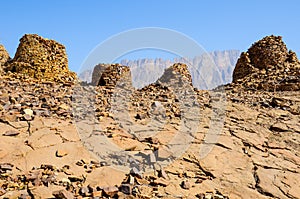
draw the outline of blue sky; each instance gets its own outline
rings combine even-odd
[[[57,0],[45,1],[30,0],[26,1],[1,1],[1,19],[0,42],[7,48],[12,58],[16,50],[20,39],[25,33],[35,33],[47,38],[53,39],[65,45],[69,58],[69,66],[71,70],[78,71],[87,56],[97,45],[113,35],[130,29],[148,27],[158,27],[171,29],[182,33],[192,38],[204,47],[207,51],[232,49],[245,50],[249,48],[252,43],[269,34],[282,35],[288,47],[300,55],[300,41],[299,37],[300,29],[300,2],[296,0],[286,1],[266,0],[238,1],[230,0],[226,1],[190,0],[183,1],[175,0],[128,0],[94,1],[90,0],[82,1]]]

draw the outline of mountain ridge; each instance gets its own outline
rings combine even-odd
[[[155,82],[163,73],[166,68],[176,63],[184,63],[188,65],[194,84],[198,82],[203,82],[203,80],[200,80],[198,72],[205,68],[211,68],[216,69],[212,74],[212,78],[215,77],[212,81],[217,80],[218,85],[227,83],[231,82],[233,70],[237,60],[240,54],[240,50],[225,50],[221,51],[215,51],[191,58],[175,58],[172,60],[160,58],[152,59],[142,58],[144,59],[130,60],[125,59],[120,61],[121,66],[122,65],[131,67],[133,85],[138,88],[148,85]],[[85,70],[78,75],[82,81],[91,82],[93,70]],[[203,85],[195,85],[198,87],[203,88]],[[221,78],[217,77],[219,74],[220,72]],[[147,73],[147,76],[143,75]]]

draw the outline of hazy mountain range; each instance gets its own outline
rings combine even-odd
[[[128,66],[131,68],[133,86],[140,88],[151,83],[155,82],[163,73],[165,68],[169,67],[174,63],[178,62],[187,64],[192,77],[194,86],[203,89],[212,88],[219,85],[224,84],[231,82],[233,70],[235,66],[237,60],[240,54],[240,50],[226,50],[222,51],[216,51],[205,54],[191,58],[175,58],[172,60],[165,60],[161,58],[151,59],[143,58],[145,59],[131,60],[121,60],[120,64]],[[79,74],[79,77],[82,81],[91,82],[92,70],[85,70]]]

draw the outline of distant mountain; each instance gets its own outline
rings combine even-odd
[[[173,60],[165,60],[161,58],[151,59],[126,60],[122,60],[120,64],[128,66],[131,68],[133,86],[140,88],[151,83],[155,82],[163,73],[165,69],[173,64],[178,62],[187,64],[193,80],[193,83],[196,87],[204,89],[215,87],[215,86],[228,83],[232,81],[232,75],[235,65],[240,54],[240,51],[236,50],[226,50],[222,51],[216,51],[205,54],[191,58],[176,58]],[[86,70],[79,74],[79,78],[83,81],[91,82],[92,72],[91,70]]]
[[[90,83],[92,79],[92,75],[93,71],[92,69],[86,69],[88,70],[84,70],[80,72],[79,72],[78,76],[80,80],[86,82]]]

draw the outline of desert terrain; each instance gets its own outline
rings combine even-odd
[[[74,72],[69,71],[65,47],[56,41],[43,38],[37,35],[24,35],[13,58],[8,55],[4,46],[0,47],[0,198],[139,198],[200,198],[204,199],[247,198],[300,198],[300,63],[295,53],[287,49],[280,36],[268,36],[254,43],[247,52],[241,53],[234,70],[232,83],[220,86],[211,90],[200,90],[193,87],[192,78],[186,64],[176,63],[167,68],[157,81],[140,89],[135,89],[131,83],[130,67],[119,64],[108,63],[97,65],[93,72],[93,84],[88,84],[80,81]]]

